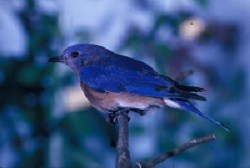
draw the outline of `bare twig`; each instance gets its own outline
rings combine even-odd
[[[128,124],[129,120],[128,113],[125,111],[121,110],[116,113],[117,119],[116,117],[119,127],[118,140],[116,148],[117,152],[116,161],[116,168],[131,168],[129,167],[138,168],[151,168],[162,162],[175,155],[185,151],[188,149],[203,143],[205,143],[216,139],[215,135],[208,135],[200,138],[194,139],[178,147],[174,148],[174,149],[159,156],[149,161],[145,162],[138,162],[132,166],[130,157],[129,148],[129,131]]]
[[[209,135],[196,139],[194,139],[180,146],[175,148],[172,150],[157,157],[147,162],[143,163],[137,163],[132,167],[135,168],[151,168],[158,164],[175,155],[185,151],[186,150],[193,147],[203,143],[205,143],[216,139],[215,135]]]
[[[116,149],[117,149],[116,164],[116,168],[129,168],[131,164],[130,161],[129,145],[128,138],[128,126],[129,118],[127,113],[121,110],[121,111],[118,112],[117,116],[119,128],[118,141]]]

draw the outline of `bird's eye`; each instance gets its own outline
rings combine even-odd
[[[76,52],[71,52],[70,55],[72,58],[75,58],[79,56],[81,54],[79,52],[75,51]]]

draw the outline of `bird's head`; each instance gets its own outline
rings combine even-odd
[[[93,62],[100,60],[98,59],[107,55],[109,51],[103,47],[101,46],[90,44],[76,44],[66,48],[61,55],[61,56],[49,58],[49,62],[60,62],[64,63],[70,67],[75,71],[77,72],[83,67],[90,63],[95,63]]]

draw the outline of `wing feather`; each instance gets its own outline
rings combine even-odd
[[[163,79],[152,75],[129,70],[122,67],[108,66],[109,67],[97,66],[90,66],[81,69],[80,74],[80,80],[89,86],[96,90],[104,92],[121,92],[125,91],[134,94],[143,95],[141,96],[158,97],[181,98],[180,94],[174,93],[169,92],[166,88],[173,86]],[[164,87],[165,89],[157,89],[160,87]]]
[[[195,89],[195,87],[182,86],[177,82],[166,76],[158,74],[153,68],[142,62],[124,56],[116,55],[117,56],[109,57],[109,60],[103,60],[101,63],[90,65],[81,69],[80,74],[80,80],[89,86],[96,90],[100,92],[126,92],[143,96],[163,98],[173,98],[181,100],[186,100],[190,99],[206,101],[204,97],[200,96],[192,92],[201,91],[201,89]]]

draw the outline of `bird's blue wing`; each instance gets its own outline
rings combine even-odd
[[[100,66],[88,66],[90,67],[85,67],[80,70],[80,80],[86,84],[90,87],[98,91],[105,92],[119,92],[124,91],[123,84],[122,86],[122,81],[119,81],[120,77],[116,75],[117,74],[110,71],[111,70]]]
[[[171,87],[171,83],[169,83],[165,80],[161,78],[150,73],[143,72],[139,71],[131,70],[127,68],[114,66],[100,66],[94,65],[96,66],[91,66],[82,68],[80,72],[80,80],[86,84],[90,87],[98,91],[113,92],[126,92],[143,96],[158,97],[164,97],[177,98],[182,97],[177,93],[173,93],[169,92],[167,88]]]

